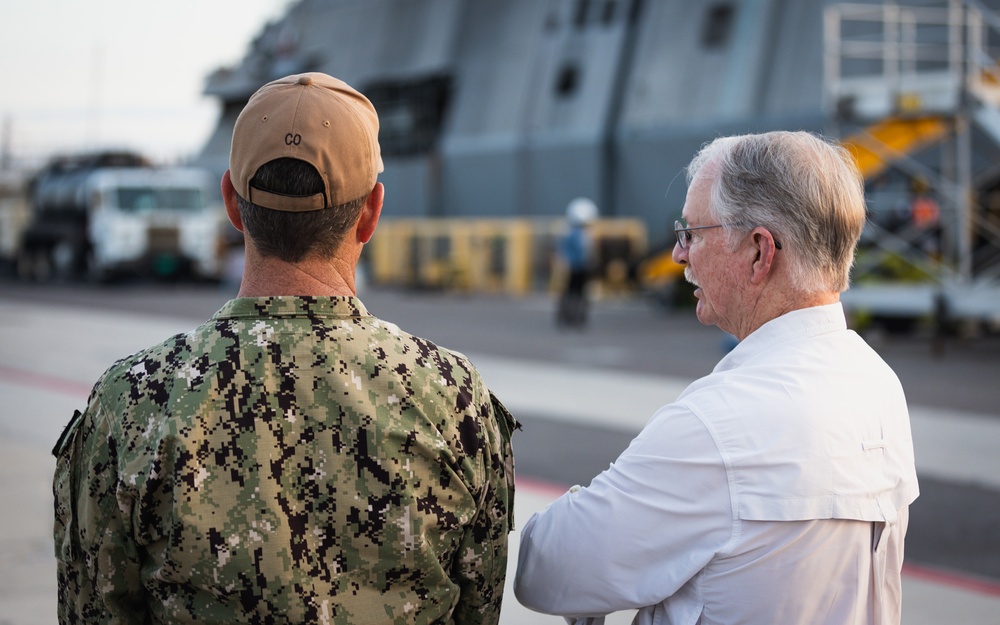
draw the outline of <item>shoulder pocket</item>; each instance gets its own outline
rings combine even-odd
[[[57,458],[61,455],[72,439],[75,432],[83,419],[83,412],[76,410],[68,424],[66,425],[58,439],[51,453]]]
[[[77,530],[75,496],[75,473],[72,454],[67,451],[71,448],[84,414],[77,410],[61,434],[53,450],[56,460],[56,466],[53,479],[54,513],[53,535],[56,559],[63,562],[72,562],[77,554],[75,535]]]
[[[513,430],[521,430],[521,425],[490,390],[490,397],[494,413],[502,439],[502,449],[508,499],[507,506],[509,528],[514,530],[514,510],[515,480],[514,457],[512,445]]]
[[[495,395],[491,390],[490,392],[490,398],[505,444],[510,445],[514,429],[521,430],[521,425]]]

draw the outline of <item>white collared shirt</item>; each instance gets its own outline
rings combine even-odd
[[[767,323],[734,348],[708,376],[691,384],[674,403],[661,407],[621,456],[586,488],[575,488],[529,520],[522,531],[514,593],[523,604],[535,610],[572,617],[598,616],[621,610],[640,609],[636,623],[704,624],[899,623],[900,573],[909,505],[918,494],[908,414],[903,392],[895,373],[847,326],[840,303],[794,311]]]

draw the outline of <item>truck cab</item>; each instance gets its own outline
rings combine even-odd
[[[17,260],[17,272],[22,278],[43,281],[55,277],[83,277],[100,281],[128,274],[161,276],[184,275],[215,280],[220,274],[219,239],[225,221],[220,199],[208,171],[192,168],[154,168],[141,159],[105,158],[56,163],[36,177],[30,192],[31,220],[22,235]]]
[[[216,201],[213,206],[211,181],[207,172],[194,169],[127,169],[98,170],[90,178],[85,192],[90,195],[87,225],[87,241],[89,245],[86,269],[91,274],[130,272],[151,272],[156,275],[168,275],[183,272],[199,277],[216,278],[220,268],[218,258],[221,209]]]

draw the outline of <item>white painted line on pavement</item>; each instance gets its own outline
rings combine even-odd
[[[681,378],[632,373],[615,370],[548,364],[494,356],[468,355],[501,400],[516,416],[521,413],[548,419],[593,425],[637,434],[659,407],[674,400],[690,382]],[[972,413],[910,404],[910,414],[918,474],[961,483],[974,483],[1000,490],[1000,415]]]
[[[547,364],[518,359],[480,355],[467,355],[497,396],[515,415],[521,412],[574,423],[585,423],[638,434],[657,409],[677,398],[691,380],[589,367]]]

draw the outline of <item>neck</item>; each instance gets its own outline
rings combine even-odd
[[[732,332],[739,340],[743,340],[767,322],[793,311],[807,308],[832,304],[840,301],[839,293],[823,291],[824,292],[800,292],[788,294],[784,297],[773,297],[766,300],[759,299],[754,305],[750,315],[746,315],[746,324]]]
[[[237,297],[296,296],[356,296],[355,270],[356,262],[351,262],[338,255],[331,258],[308,257],[299,262],[291,263],[271,257],[262,257],[249,244],[246,250],[245,270]]]

